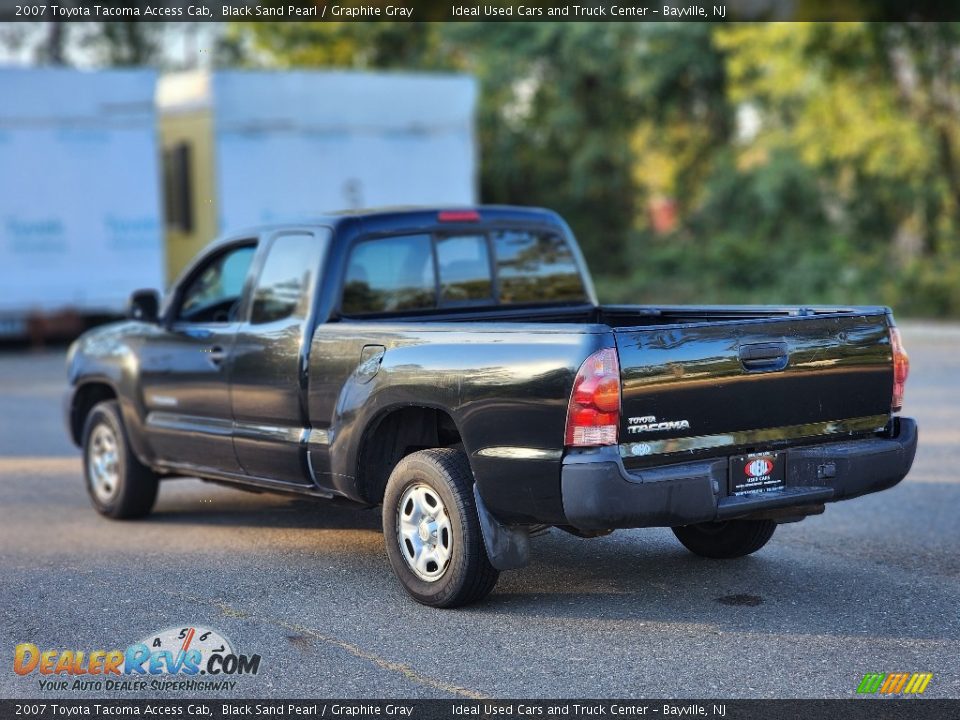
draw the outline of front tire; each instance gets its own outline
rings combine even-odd
[[[83,449],[84,471],[88,493],[96,510],[105,516],[115,519],[130,519],[146,516],[152,509],[158,492],[158,476],[141,463],[132,452],[117,402],[107,401],[98,404],[91,410],[85,422],[83,434]]]
[[[449,608],[470,604],[484,598],[495,586],[499,575],[487,556],[473,493],[473,477],[465,453],[452,447],[419,451],[408,455],[395,467],[388,480],[383,503],[383,526],[388,559],[403,587],[416,601],[432,607]]]
[[[771,538],[776,528],[776,523],[772,520],[731,520],[731,521],[703,523],[672,528],[675,535],[684,546],[693,553],[704,557],[716,559],[727,559],[745,556],[760,550]]]

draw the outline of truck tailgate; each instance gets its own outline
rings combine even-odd
[[[862,432],[883,427],[890,413],[893,372],[888,320],[885,314],[839,314],[796,316],[615,329],[615,335],[621,369],[622,399],[620,442],[628,444],[626,454],[635,456],[747,444],[834,433]]]

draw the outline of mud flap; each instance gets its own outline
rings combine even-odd
[[[474,484],[474,491],[475,502],[480,522],[484,544],[491,564],[499,571],[523,568],[528,564],[530,555],[529,533],[526,527],[519,526],[511,527],[503,525],[489,512],[484,504],[479,492],[478,486]]]

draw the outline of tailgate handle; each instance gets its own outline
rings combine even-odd
[[[740,345],[739,354],[740,361],[745,370],[753,372],[766,372],[782,370],[786,367],[789,357],[787,343],[758,343],[754,344]]]

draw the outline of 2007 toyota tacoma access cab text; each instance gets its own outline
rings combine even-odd
[[[154,504],[160,479],[181,476],[381,507],[386,553],[403,587],[420,603],[447,608],[476,601],[491,592],[500,572],[528,562],[530,533],[549,525],[589,538],[620,528],[669,527],[690,551],[710,558],[733,558],[756,552],[769,541],[777,525],[822,512],[825,504],[892,487],[909,473],[917,445],[917,423],[899,415],[909,363],[888,307],[680,307],[599,305],[577,244],[562,219],[548,210],[493,206],[474,209],[419,209],[327,215],[313,223],[258,228],[215,241],[191,264],[162,302],[154,290],[134,293],[129,320],[89,331],[70,348],[66,419],[72,439],[83,449],[86,484],[95,509],[113,519],[145,516]]]

